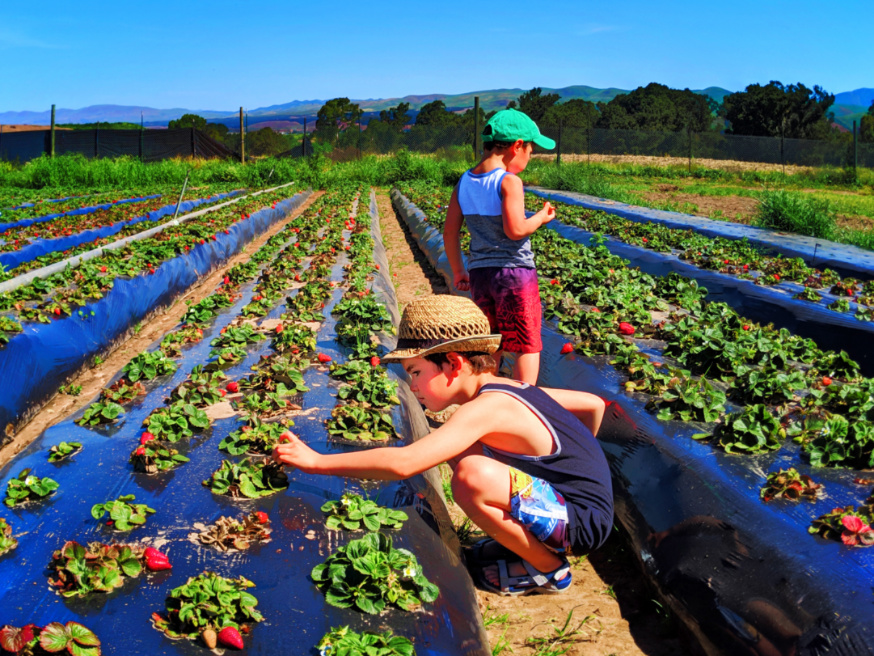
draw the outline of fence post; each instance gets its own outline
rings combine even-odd
[[[858,157],[858,143],[857,124],[856,120],[853,120],[853,164],[854,180],[858,181],[857,173]]]
[[[474,158],[475,162],[479,158],[479,154],[481,150],[481,130],[479,122],[479,96],[474,96],[474,137],[473,142]]]
[[[50,139],[50,154],[53,159],[55,156],[55,105],[53,104],[51,108],[51,116]]]
[[[307,144],[307,120],[308,119],[304,118],[303,132],[302,145],[302,156],[305,158],[307,154],[306,152]]]
[[[240,129],[240,144],[241,152],[240,150],[241,163],[245,163],[245,143],[244,120],[243,109],[241,106],[239,111]]]
[[[691,175],[692,166],[693,148],[693,133],[690,126],[688,129],[688,171]]]
[[[561,152],[562,134],[563,122],[560,118],[559,125],[558,138],[557,143],[556,164],[559,165],[561,164]]]

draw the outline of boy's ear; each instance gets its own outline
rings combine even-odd
[[[464,360],[464,358],[456,352],[450,352],[446,354],[446,355],[450,368],[450,374],[454,376],[458,374],[461,370]]]
[[[519,139],[514,142],[512,147],[514,152],[515,153],[524,150],[525,146],[525,141],[521,139]]]

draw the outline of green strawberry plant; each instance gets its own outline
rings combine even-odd
[[[199,432],[208,428],[210,424],[209,419],[203,410],[183,401],[178,401],[167,407],[157,408],[144,420],[143,424],[148,432],[152,433],[158,439],[174,443],[186,437],[192,436],[195,431]]]
[[[343,364],[331,364],[331,376],[349,382],[338,390],[338,399],[376,407],[386,407],[400,403],[397,393],[398,387],[397,383],[389,378],[385,369],[372,365],[369,360],[357,360],[353,359]]]
[[[209,646],[209,642],[215,647],[215,633],[229,627],[246,632],[252,624],[263,621],[264,617],[256,608],[258,599],[247,591],[256,585],[243,576],[233,579],[220,576],[212,572],[207,571],[188,579],[184,584],[173,589],[165,601],[166,613],[152,613],[153,626],[171,639],[186,638],[190,640],[200,639]],[[212,632],[212,640],[204,633]]]
[[[874,467],[874,423],[860,420],[851,422],[841,415],[833,415],[827,419],[816,435],[802,444],[802,450],[809,456],[811,465],[815,467],[839,467],[870,468]]]
[[[849,506],[842,508],[838,507],[814,520],[808,529],[809,533],[831,540],[839,540],[848,546],[856,546],[865,547],[874,545],[874,530],[870,527],[874,520],[874,505],[869,504],[857,507]]]
[[[328,434],[336,438],[359,442],[381,442],[396,439],[397,435],[389,412],[375,408],[351,405],[342,405],[334,408],[332,412],[332,418],[327,421]]]
[[[135,495],[122,495],[116,500],[95,504],[91,509],[91,514],[94,519],[100,520],[105,514],[109,513],[109,520],[105,523],[118,531],[127,531],[142,525],[146,522],[147,515],[157,512],[145,504],[129,503],[135,501]]]
[[[12,528],[4,518],[0,517],[0,556],[1,556],[15,549],[18,545],[18,540],[12,536]]]
[[[279,423],[263,422],[256,416],[250,416],[247,424],[227,435],[219,444],[219,449],[232,455],[255,454],[268,455],[272,453],[273,449],[279,442],[280,436],[294,424],[289,419]]]
[[[101,398],[108,402],[112,402],[122,404],[130,403],[138,397],[146,394],[145,387],[139,382],[129,383],[123,378],[101,391]]]
[[[49,462],[58,462],[78,453],[82,448],[82,444],[79,442],[67,442],[63,441],[58,444],[51,447],[50,446],[48,458]]]
[[[59,484],[51,478],[45,477],[41,478],[31,474],[31,470],[28,468],[21,471],[18,477],[8,480],[6,492],[5,505],[11,508],[18,504],[22,504],[32,500],[45,498],[59,488]]]
[[[725,416],[722,421],[715,429],[712,435],[706,433],[692,435],[695,439],[713,438],[714,443],[733,454],[760,454],[780,449],[788,434],[779,421],[764,404],[756,404],[746,407],[740,411]]]
[[[159,376],[171,374],[175,372],[178,367],[178,365],[159,351],[154,352],[147,352],[139,354],[130,360],[122,370],[127,379],[131,382],[135,382],[141,379],[146,380],[152,380]]]
[[[254,393],[246,396],[241,400],[233,402],[233,406],[246,412],[252,414],[268,415],[287,410],[292,406],[291,400],[284,397],[292,396],[294,392],[287,389],[283,383],[277,383],[275,391],[257,391]]]
[[[768,473],[766,483],[761,489],[760,494],[761,499],[766,502],[775,499],[783,498],[795,501],[800,499],[815,500],[820,493],[824,491],[824,486],[814,482],[810,476],[802,475],[793,467],[785,470],[781,468],[778,472]]]
[[[156,440],[152,440],[136,448],[131,454],[129,459],[135,471],[149,474],[153,474],[170,470],[190,461],[188,457],[180,454],[178,450],[167,447]]]
[[[811,287],[805,287],[802,291],[794,295],[793,298],[800,300],[804,300],[814,302],[818,302],[822,300],[822,296],[818,293]]]
[[[162,340],[160,346],[160,350],[166,357],[171,358],[180,357],[183,346],[201,341],[203,337],[203,330],[194,325],[184,325],[166,334]]]
[[[138,545],[90,543],[86,547],[74,541],[67,541],[60,550],[54,552],[48,568],[51,572],[48,584],[64,597],[82,597],[94,592],[108,593],[124,585],[126,578],[136,578],[143,570],[143,547]]]
[[[285,356],[278,355],[271,358],[267,358],[251,368],[256,372],[239,382],[240,389],[262,390],[269,392],[278,391],[278,386],[282,385],[288,395],[295,395],[303,393],[309,390],[304,383],[303,373],[299,367],[304,363],[300,360],[294,361]]]
[[[223,372],[215,370],[211,371],[204,371],[203,365],[196,365],[192,370],[187,380],[183,382],[172,392],[170,397],[171,401],[182,401],[198,408],[202,408],[217,403],[223,398],[224,394],[221,387],[227,378]]]
[[[243,347],[235,345],[218,349],[214,349],[210,352],[209,357],[217,358],[205,367],[211,370],[224,367],[238,363],[247,356],[247,352]]]
[[[321,656],[415,656],[415,649],[413,643],[405,637],[393,635],[391,629],[381,633],[373,631],[365,631],[361,633],[356,633],[347,626],[334,628],[323,636],[316,646]]]
[[[236,498],[243,498],[254,499],[270,495],[288,488],[289,483],[288,478],[281,465],[275,462],[263,461],[251,462],[249,458],[245,458],[237,464],[224,459],[219,468],[211,475],[210,479],[203,481],[203,485],[209,487],[213,493],[226,495]]]
[[[21,656],[35,656],[40,654],[66,652],[71,656],[101,656],[100,639],[82,624],[71,621],[64,624],[53,622],[41,628],[32,623],[20,628],[5,624],[0,630],[0,646],[4,651]]]
[[[211,346],[222,348],[236,346],[243,347],[250,344],[256,343],[264,339],[264,335],[260,333],[250,324],[242,324],[239,326],[228,326],[222,330],[221,334],[210,342]]]
[[[358,494],[350,493],[344,493],[339,500],[331,500],[322,505],[321,510],[328,515],[325,522],[327,528],[334,531],[345,530],[353,531],[360,530],[378,531],[382,528],[399,529],[408,518],[405,512],[380,506],[374,501],[365,499]]]
[[[290,353],[294,354],[310,352],[316,349],[316,335],[314,331],[307,326],[291,323],[289,324],[283,324],[283,331],[274,334],[271,346],[277,353]]]
[[[112,401],[98,401],[91,404],[84,412],[82,417],[75,422],[81,426],[95,426],[102,425],[114,422],[121,415],[125,413],[124,408],[120,405]]]
[[[646,407],[657,411],[658,418],[663,421],[678,419],[682,421],[691,421],[714,422],[725,412],[726,393],[713,387],[710,382],[702,378],[698,380],[688,379],[681,379],[664,390],[660,398],[651,399]]]
[[[408,611],[417,609],[424,603],[432,603],[439,594],[439,589],[425,578],[416,557],[406,549],[393,549],[391,536],[380,533],[369,533],[362,538],[350,541],[346,546],[340,547],[324,563],[313,568],[311,575],[313,581],[324,592],[328,603],[339,608],[356,608],[368,614],[379,614],[390,604]]]

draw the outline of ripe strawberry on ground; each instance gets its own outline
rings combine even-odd
[[[241,634],[236,628],[228,626],[221,629],[217,636],[218,644],[231,648],[240,650],[243,649],[244,645]]]
[[[573,350],[573,345],[570,343],[565,343],[562,347],[560,353],[563,355],[571,353]]]
[[[318,361],[321,363],[326,363],[331,362],[331,357],[326,354],[322,353],[319,353],[317,357]]]
[[[832,382],[833,382],[831,378],[825,375],[822,379],[822,383],[824,386],[828,386],[832,384]]]
[[[256,518],[258,522],[258,523],[263,524],[267,523],[269,520],[267,513],[262,511],[256,511]]]
[[[237,393],[239,390],[239,386],[237,382],[236,381],[232,381],[227,384],[226,388],[228,392],[233,393]]]
[[[630,324],[626,322],[621,322],[619,325],[619,332],[625,335],[633,335],[635,332],[635,328]]]

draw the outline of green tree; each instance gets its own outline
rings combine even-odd
[[[415,126],[430,126],[443,127],[454,126],[458,124],[458,119],[457,115],[447,110],[445,104],[442,100],[436,100],[422,106],[416,118]]]
[[[224,142],[229,132],[229,127],[223,124],[211,123],[207,123],[203,131],[208,137],[220,142]]]
[[[389,126],[394,130],[399,132],[403,131],[404,127],[409,121],[408,112],[410,108],[410,103],[401,102],[395,107],[391,107],[387,110],[380,111],[379,117],[379,121]]]
[[[564,127],[575,128],[591,128],[598,121],[599,115],[596,105],[583,99],[576,98],[550,107],[546,112],[542,120],[542,126],[554,127],[560,124]]]
[[[361,114],[358,104],[353,103],[346,97],[328,100],[320,109],[317,114],[315,137],[323,143],[336,143],[339,133],[358,120]]]
[[[867,114],[862,116],[860,122],[859,137],[860,141],[868,143],[874,143],[874,101],[868,110]]]
[[[608,129],[619,129],[661,131],[678,131],[688,129],[698,132],[709,130],[713,121],[713,110],[715,105],[709,97],[695,93],[688,89],[678,90],[656,83],[651,83],[645,87],[639,87],[627,94],[622,94],[605,103],[600,101],[597,106],[600,112],[597,127]]]
[[[288,141],[281,135],[268,126],[246,135],[246,145],[247,153],[256,156],[270,156],[279,154],[289,149]]]
[[[193,114],[186,114],[178,119],[169,121],[168,125],[168,129],[191,128],[195,128],[200,130],[204,130],[207,124],[207,120],[199,115]]]
[[[777,81],[772,81],[766,85],[750,84],[744,91],[731,94],[724,98],[722,113],[731,125],[730,134],[761,136],[784,136],[788,138],[826,138],[833,132],[831,125],[833,116],[829,109],[834,104],[834,96],[825,92],[820,86],[814,86],[812,90],[801,84],[784,85]]]
[[[519,96],[518,100],[509,102],[506,108],[516,108],[528,115],[532,120],[539,124],[548,110],[554,106],[560,99],[559,94],[550,94],[542,95],[542,88],[535,87]]]

